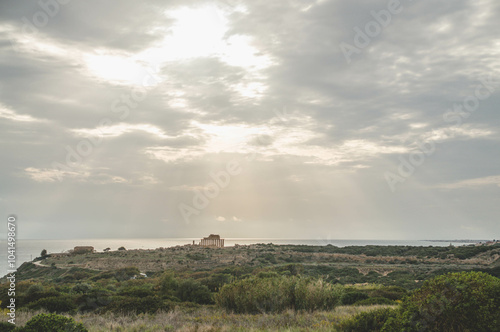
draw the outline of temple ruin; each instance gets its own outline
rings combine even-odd
[[[219,235],[214,234],[210,234],[209,236],[204,238],[200,240],[199,245],[199,246],[206,247],[211,247],[220,248],[224,247],[224,239],[221,239]]]

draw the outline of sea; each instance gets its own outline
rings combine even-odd
[[[198,243],[199,239],[189,238],[149,238],[145,239],[85,239],[63,240],[39,240],[17,239],[15,251],[15,263],[18,268],[22,263],[31,261],[40,255],[41,252],[44,248],[49,253],[58,253],[65,252],[77,246],[92,246],[99,252],[108,247],[112,250],[116,250],[122,246],[128,249],[151,249],[181,246],[195,242]],[[309,245],[322,246],[330,244],[338,247],[374,245],[387,246],[399,245],[408,246],[449,246],[450,244],[456,246],[466,245],[477,242],[484,242],[481,240],[454,241],[436,240],[345,240],[323,239],[283,239],[261,238],[225,238],[225,246],[244,245],[263,243],[272,243],[278,245],[290,244],[291,245]],[[0,276],[6,275],[11,268],[8,268],[8,258],[7,245],[6,241],[2,241],[0,257]]]

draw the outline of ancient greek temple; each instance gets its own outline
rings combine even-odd
[[[217,247],[221,248],[224,247],[224,239],[221,239],[219,235],[211,234],[209,236],[204,238],[200,240],[199,245],[205,247]]]

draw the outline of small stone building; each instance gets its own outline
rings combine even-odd
[[[94,247],[90,246],[75,246],[73,250],[73,254],[81,254],[94,253],[95,251]]]

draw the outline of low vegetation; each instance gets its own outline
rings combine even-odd
[[[282,312],[288,309],[312,311],[317,310],[331,310],[340,303],[340,299],[344,288],[327,283],[320,279],[280,276],[276,274],[265,274],[261,273],[255,277],[247,278],[224,286],[216,296],[216,301],[217,305],[230,311],[238,313],[273,313]]]
[[[26,263],[18,271],[16,289],[16,307],[21,327],[15,331],[45,330],[33,326],[74,324],[74,331],[143,331],[195,330],[201,326],[212,331],[255,330],[362,331],[493,331],[499,325],[500,287],[498,276],[498,258],[500,249],[495,246],[483,246],[489,250],[475,250],[476,255],[464,259],[463,263],[457,263],[457,258],[423,258],[420,264],[390,264],[394,257],[360,255],[361,259],[350,262],[324,262],[325,258],[335,257],[320,251],[337,250],[328,246],[315,248],[320,261],[306,260],[302,263],[286,263],[283,258],[304,257],[305,246],[289,246],[260,245],[251,247],[213,249],[171,248],[175,255],[162,258],[169,261],[188,260],[195,266],[157,270],[147,270],[134,266],[99,269],[82,266],[82,255],[55,259],[45,258],[42,266]],[[163,254],[165,250],[141,252],[136,259],[157,261],[157,254]],[[263,260],[257,264],[234,264],[236,254],[247,258]],[[7,282],[0,285],[0,302],[8,303]],[[105,329],[91,322],[99,317],[114,322]],[[122,250],[119,254],[126,258],[138,253],[130,250]],[[219,263],[210,268],[204,264],[214,259],[217,255]],[[378,248],[381,253],[392,252],[396,249]],[[366,262],[367,258],[380,260],[386,263]],[[112,261],[117,251],[98,255],[109,255]],[[0,332],[13,326],[0,324]],[[422,249],[409,249],[404,252],[416,251],[423,255]],[[127,321],[135,328],[125,328]],[[427,253],[434,252],[432,246]],[[461,250],[468,256],[469,251]],[[374,252],[370,246],[366,250]],[[440,248],[435,255],[442,253]]]

